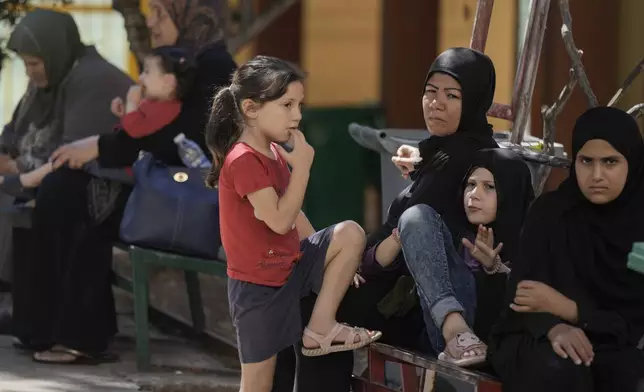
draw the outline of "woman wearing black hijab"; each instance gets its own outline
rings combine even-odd
[[[473,317],[473,312],[466,312],[463,306],[474,306],[474,286],[467,271],[459,282],[463,281],[462,290],[452,286],[446,291],[434,287],[423,292],[423,287],[438,282],[432,278],[422,283],[417,280],[427,277],[427,259],[420,263],[420,258],[414,256],[411,261],[407,254],[417,253],[418,247],[407,241],[414,241],[416,234],[405,227],[415,227],[420,223],[436,222],[430,230],[440,234],[442,226],[446,226],[451,241],[461,242],[458,234],[466,230],[468,222],[459,193],[461,184],[472,164],[476,152],[482,149],[498,147],[492,136],[492,127],[488,124],[486,114],[492,103],[495,87],[495,73],[493,63],[486,55],[468,48],[453,48],[439,55],[430,68],[426,78],[422,100],[423,111],[430,137],[419,144],[419,150],[404,145],[393,160],[407,174],[409,170],[413,170],[410,174],[414,182],[391,203],[386,223],[368,238],[366,260],[371,258],[370,264],[376,269],[383,265],[404,267],[406,263],[418,285],[423,304],[428,308],[422,313],[430,313],[439,330],[449,314],[448,328],[451,341],[452,331],[467,332],[467,321],[464,316]],[[445,349],[440,332],[429,328],[430,343],[437,353]],[[466,355],[474,354],[474,349],[483,347],[473,334],[469,334]],[[388,274],[393,283],[398,284],[396,274]],[[469,298],[458,298],[462,294]],[[412,168],[408,165],[416,162]],[[465,358],[448,358],[456,360]]]
[[[644,210],[641,205],[644,195],[644,145],[635,120],[625,112],[614,108],[601,107],[588,110],[578,119],[573,132],[573,165],[568,179],[555,191],[539,198],[530,210],[521,238],[521,257],[517,259],[509,287],[510,307],[493,333],[489,350],[489,359],[502,378],[505,391],[615,391],[634,392],[644,387],[644,354],[636,347],[644,334],[644,276],[627,269],[627,256],[634,242],[644,241]]]
[[[495,70],[491,59],[484,54],[469,48],[451,48],[439,55],[430,68],[423,87],[422,105],[425,120],[430,136],[417,147],[402,146],[393,161],[407,175],[411,176],[415,183],[403,190],[391,206],[386,223],[368,237],[368,248],[384,243],[391,245],[397,244],[391,232],[397,227],[399,218],[406,209],[417,204],[429,205],[440,214],[448,214],[455,224],[447,224],[453,236],[461,230],[465,217],[461,199],[456,197],[462,181],[471,165],[473,155],[481,149],[498,147],[492,136],[494,131],[487,121],[486,114],[492,104],[495,88]],[[317,358],[298,358],[298,390],[303,391],[349,391],[352,357],[352,353],[339,353]],[[273,391],[292,391],[293,354],[288,350],[279,355]],[[352,323],[359,317],[351,306],[341,305],[339,317],[346,313],[345,321]]]

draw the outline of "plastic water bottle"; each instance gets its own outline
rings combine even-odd
[[[197,143],[189,139],[182,133],[180,133],[173,139],[178,148],[179,155],[183,163],[190,168],[211,168],[211,162]]]

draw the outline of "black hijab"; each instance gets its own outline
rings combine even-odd
[[[571,167],[569,176],[556,191],[544,195],[535,202],[529,213],[521,240],[521,264],[513,270],[513,277],[508,296],[513,297],[517,282],[526,279],[541,281],[553,287],[577,303],[580,324],[597,350],[603,347],[635,346],[644,332],[644,276],[627,269],[627,258],[634,242],[644,242],[644,210],[641,205],[644,195],[644,145],[636,121],[622,110],[606,107],[597,107],[587,111],[577,120],[573,133],[573,163],[580,150],[588,141],[598,139],[606,141],[627,159],[629,169],[624,189],[618,198],[605,205],[593,204],[583,196],[577,182],[574,163]],[[508,316],[499,330],[527,330],[537,337],[545,336],[552,327],[562,321],[549,314],[519,314],[508,310]]]
[[[486,226],[494,228],[495,246],[500,242],[504,242],[501,257],[504,262],[512,262],[516,259],[519,246],[519,234],[524,222],[530,204],[534,199],[530,170],[522,158],[513,151],[500,148],[480,150],[475,156],[473,163],[464,180],[458,196],[463,204],[465,188],[470,175],[478,168],[484,168],[490,171],[494,178],[497,196],[497,211],[495,221]],[[474,329],[478,336],[486,342],[494,324],[499,320],[504,304],[503,300],[507,284],[507,275],[503,274],[489,275],[479,270],[475,275],[476,279],[477,306],[474,324]],[[465,229],[466,233],[460,233],[455,241],[459,243],[461,238],[466,237],[472,240],[471,236],[476,234],[477,230],[475,226],[468,223]]]
[[[423,159],[413,177],[414,183],[410,189],[411,195],[407,207],[419,204],[427,204],[442,215],[453,236],[462,231],[467,222],[462,203],[462,197],[454,198],[455,194],[472,163],[472,159],[476,152],[482,149],[499,147],[492,137],[493,131],[491,126],[487,121],[486,113],[492,105],[495,88],[495,70],[491,59],[484,54],[470,48],[452,48],[440,54],[431,66],[425,80],[425,84],[434,73],[440,72],[451,76],[460,83],[462,94],[462,111],[458,128],[455,133],[447,136],[431,136],[419,144],[420,155]]]
[[[508,149],[494,148],[479,151],[474,158],[474,162],[464,179],[460,194],[462,200],[468,179],[477,168],[484,168],[491,172],[494,178],[497,197],[497,211],[495,221],[488,225],[494,230],[495,246],[500,242],[504,242],[501,256],[504,262],[516,260],[519,243],[519,234],[524,222],[528,209],[534,198],[534,193],[531,178],[531,172],[524,160],[516,153]],[[471,234],[476,234],[477,228],[470,224],[467,229]],[[464,232],[459,238],[466,236]]]

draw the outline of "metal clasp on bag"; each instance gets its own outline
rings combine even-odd
[[[174,182],[175,181],[179,183],[182,183],[187,181],[189,177],[187,173],[183,172],[178,172],[173,175]]]

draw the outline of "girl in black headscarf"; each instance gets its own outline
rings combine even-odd
[[[473,157],[473,164],[462,182],[460,191],[451,196],[459,202],[466,219],[454,238],[445,222],[455,219],[444,219],[432,208],[423,204],[408,208],[402,215],[394,232],[399,242],[397,250],[402,250],[403,263],[398,258],[394,259],[375,247],[367,251],[360,273],[366,280],[365,291],[381,290],[388,286],[386,294],[377,304],[370,307],[364,302],[362,307],[368,311],[368,320],[389,332],[384,338],[392,343],[441,354],[439,359],[465,366],[483,362],[485,358],[485,346],[473,332],[485,339],[500,314],[508,269],[507,262],[514,259],[520,230],[529,205],[534,197],[529,168],[518,155],[509,150],[491,149],[478,152]],[[431,347],[418,347],[418,342],[410,344],[401,339],[414,334],[408,313],[414,306],[420,311]],[[419,297],[421,308],[416,307]],[[370,282],[377,283],[370,288]]]
[[[503,379],[505,391],[617,391],[634,392],[643,387],[644,354],[636,348],[644,332],[644,277],[627,269],[627,256],[634,242],[644,241],[644,210],[641,206],[644,195],[644,145],[635,120],[625,112],[614,108],[600,107],[588,110],[577,121],[573,134],[573,165],[568,179],[555,191],[539,198],[531,209],[521,239],[521,255],[512,274],[509,296],[510,307],[493,333],[490,348],[490,360]]]

